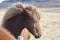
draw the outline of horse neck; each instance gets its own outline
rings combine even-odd
[[[11,18],[4,23],[4,27],[14,35],[16,39],[18,36],[19,36],[24,27],[24,17],[23,16],[25,15],[18,15],[16,16],[15,16]]]

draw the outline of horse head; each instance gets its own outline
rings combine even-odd
[[[39,22],[40,20],[40,16],[38,10],[35,6],[33,7],[34,6],[30,6],[22,7],[22,5],[17,5],[16,3],[15,7],[10,8],[7,12],[3,20],[3,22],[2,26],[11,32],[15,37],[16,38],[20,35],[21,31],[25,28],[27,28],[29,32],[33,34],[35,37],[36,38],[40,38],[41,36],[41,31]]]
[[[27,16],[26,21],[25,19],[25,24],[26,28],[30,31],[28,32],[31,32],[35,38],[40,38],[41,36],[41,31],[39,22],[40,18],[39,12],[38,12],[37,8],[35,8],[31,6],[27,6],[24,11],[25,11],[25,12]]]

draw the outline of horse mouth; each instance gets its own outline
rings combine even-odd
[[[37,39],[41,37],[41,34],[37,34],[39,35],[35,35],[36,40]]]

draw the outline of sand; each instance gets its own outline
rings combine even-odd
[[[41,14],[42,12],[41,24],[43,33],[42,34],[41,38],[37,39],[35,39],[31,34],[31,39],[29,40],[60,40],[60,13],[59,12],[53,13],[55,12],[46,12],[48,11],[44,12],[42,10]],[[1,25],[3,17],[4,17],[5,11],[3,10],[1,11],[0,9],[0,25]]]

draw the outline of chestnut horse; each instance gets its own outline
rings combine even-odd
[[[0,40],[16,40],[14,36],[4,28],[2,27],[0,27]]]
[[[14,9],[15,10],[18,9],[18,11],[16,12],[15,11],[11,11],[11,9],[9,9],[10,11],[13,12],[11,13],[12,15],[9,14],[9,10],[8,13],[6,14],[3,20],[5,20],[5,22],[3,22],[3,27],[6,28],[7,30],[10,31],[12,35],[14,35],[17,40],[17,37],[22,34],[21,33],[23,29],[26,28],[35,38],[40,38],[41,37],[41,28],[40,27],[39,21],[40,21],[40,15],[36,7],[33,6],[29,6],[29,5],[24,8],[24,7],[23,8],[21,4],[19,4],[18,7],[17,4],[15,5],[16,9]],[[13,17],[8,18],[9,17],[9,15]],[[7,19],[5,20],[6,17],[7,17]],[[22,11],[20,9],[22,9]],[[12,14],[12,13],[14,13],[14,14]],[[7,14],[9,14],[8,16]],[[19,8],[21,8],[19,9]],[[13,9],[12,9],[13,10]],[[15,12],[15,13],[14,12]],[[7,15],[7,16],[6,15]],[[12,15],[13,15],[13,16]]]

